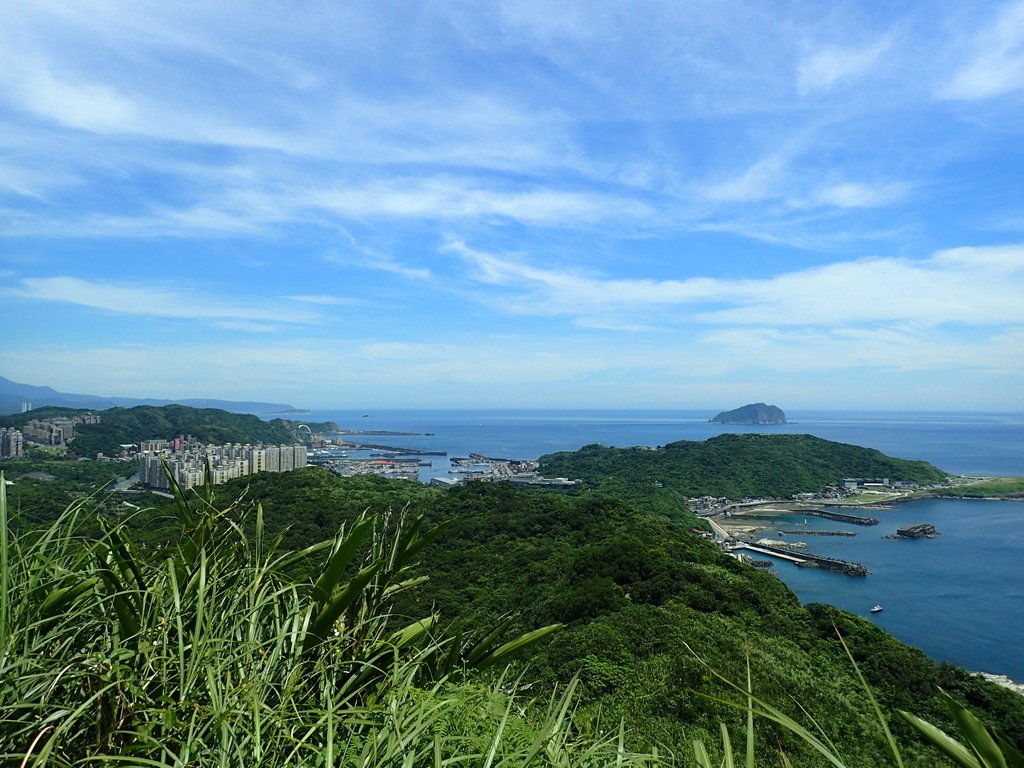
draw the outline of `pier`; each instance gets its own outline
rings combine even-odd
[[[794,509],[793,513],[816,516],[835,521],[868,526],[880,524],[880,520],[876,518],[835,512],[818,509]]]
[[[869,572],[866,566],[862,564],[819,555],[804,551],[796,553],[786,548],[742,541],[734,548],[744,549],[785,559],[793,562],[800,567],[813,567],[853,576],[866,576]]]

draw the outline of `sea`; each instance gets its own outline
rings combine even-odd
[[[808,551],[866,564],[871,574],[856,578],[815,569],[801,569],[779,559],[772,570],[805,602],[827,602],[870,619],[903,641],[921,649],[936,661],[948,661],[973,671],[1004,675],[1024,682],[1024,501],[931,499],[900,504],[871,514],[882,521],[877,527],[851,526],[817,518],[788,515],[763,521],[771,529],[845,529],[857,534],[851,537],[785,535],[788,540],[806,541]],[[971,476],[1024,476],[1024,413],[825,411],[787,412],[788,424],[767,426],[713,425],[707,411],[631,410],[322,410],[300,417],[312,421],[335,421],[342,429],[415,434],[363,436],[365,442],[448,453],[427,458],[431,464],[420,468],[420,481],[448,474],[449,458],[476,453],[495,458],[534,459],[554,451],[571,451],[592,443],[621,447],[639,445],[656,446],[680,440],[702,440],[727,432],[802,434],[878,449],[891,456],[928,461],[948,472]],[[909,523],[932,523],[941,534],[935,539],[891,540],[882,537]],[[873,605],[882,605],[883,611],[871,613]]]

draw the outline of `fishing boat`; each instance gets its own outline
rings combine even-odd
[[[883,611],[883,607],[879,604],[875,604],[870,610],[871,613],[877,613]]]

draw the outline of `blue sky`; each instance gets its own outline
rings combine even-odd
[[[760,399],[788,408],[1024,410],[1024,2],[575,2],[196,2],[9,0],[0,29],[0,375],[27,383],[105,395],[273,400],[309,407],[729,407]]]

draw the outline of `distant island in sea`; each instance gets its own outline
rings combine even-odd
[[[784,412],[776,406],[760,403],[748,404],[733,410],[721,412],[709,421],[712,423],[725,424],[783,424],[787,423]]]

